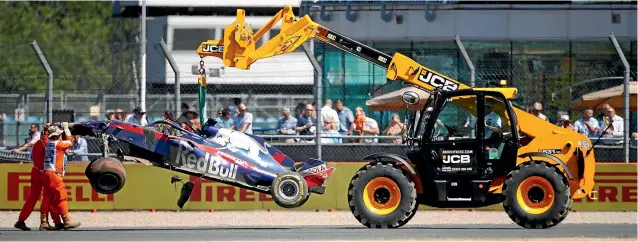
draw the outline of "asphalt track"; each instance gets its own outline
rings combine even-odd
[[[637,224],[562,224],[552,228],[540,230],[536,229],[526,229],[513,225],[472,225],[445,225],[411,226],[407,225],[398,229],[369,229],[364,227],[308,226],[268,227],[254,227],[250,228],[238,227],[210,227],[150,228],[89,228],[64,231],[20,231],[13,228],[0,228],[0,241],[19,240],[38,241],[51,240],[76,241],[99,240],[103,241],[124,240],[130,241],[147,240],[168,240],[191,241],[201,240],[232,241],[250,241],[269,240],[273,241],[292,240],[408,240],[447,239],[503,239],[507,238],[514,239],[588,238],[608,238],[636,240],[637,236]]]

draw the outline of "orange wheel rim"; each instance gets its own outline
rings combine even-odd
[[[547,212],[552,207],[555,198],[553,185],[548,180],[538,176],[531,176],[522,181],[517,190],[517,201],[520,207],[527,212],[533,214],[541,214]]]
[[[363,192],[363,200],[366,207],[372,212],[379,215],[384,215],[388,214],[392,212],[397,208],[400,203],[401,199],[401,192],[399,186],[392,179],[385,177],[378,177],[369,181],[366,185]]]

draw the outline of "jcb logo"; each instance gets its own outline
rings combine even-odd
[[[333,41],[336,41],[336,36],[332,34],[328,33],[327,36],[327,38]]]
[[[436,88],[440,88],[444,91],[454,91],[458,89],[459,87],[458,83],[454,82],[454,81],[446,79],[438,75],[428,71],[424,69],[422,69],[420,74],[418,78],[419,80],[432,86]]]
[[[219,53],[223,53],[223,46],[211,45],[206,44],[202,46],[202,51],[205,52]]]
[[[468,155],[446,155],[442,157],[443,159],[443,163],[446,164],[450,164],[450,163],[454,164],[463,163],[461,164],[470,163],[470,156]]]

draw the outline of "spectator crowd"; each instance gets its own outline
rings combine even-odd
[[[602,135],[601,143],[611,145],[621,144],[625,141],[622,140],[624,133],[624,118],[616,114],[615,109],[608,104],[604,103],[596,111],[597,115],[594,117],[594,109],[590,108],[585,109],[582,113],[582,115],[572,123],[571,119],[566,111],[559,111],[557,120],[556,125],[565,128],[571,129],[577,132],[585,135],[591,138],[597,138]],[[537,102],[532,105],[528,111],[538,117],[546,121],[549,121],[547,117],[542,113],[543,109],[542,104]],[[638,139],[638,132],[631,132],[631,139]],[[604,121],[604,118],[608,118],[611,122],[609,129]]]
[[[317,132],[321,132],[322,137],[321,142],[325,144],[356,143],[375,143],[379,142],[379,138],[371,138],[380,135],[402,135],[405,130],[405,125],[401,123],[398,113],[394,115],[390,125],[385,130],[381,131],[376,120],[369,118],[361,107],[356,107],[354,113],[340,100],[335,101],[334,106],[332,100],[327,99],[320,108],[321,116],[317,117],[317,107],[316,103],[308,104],[300,103],[295,110],[294,115],[292,110],[288,107],[283,107],[281,111],[281,116],[278,121],[276,127],[276,134],[285,136],[288,135],[292,137],[288,138],[277,138],[278,141],[286,143],[315,143],[315,136]],[[243,103],[235,103],[236,106],[223,109],[217,111],[216,126],[219,127],[228,128],[242,132],[252,134],[253,119],[253,115],[247,110],[247,106]],[[321,131],[317,131],[317,125],[320,121],[322,125]],[[401,143],[401,139],[389,140],[393,143]],[[296,136],[310,136],[308,137],[294,137]],[[233,114],[232,109],[236,110]],[[369,138],[366,136],[373,136]]]
[[[406,125],[402,123],[398,114],[393,113],[387,127],[380,129],[378,122],[374,119],[367,116],[362,107],[355,107],[354,112],[346,106],[342,100],[336,100],[333,105],[332,100],[327,99],[320,108],[321,117],[317,117],[317,103],[308,104],[300,103],[293,112],[289,107],[283,107],[275,129],[276,135],[289,136],[275,140],[285,143],[315,143],[316,132],[322,133],[321,143],[326,144],[357,143],[391,143],[398,144],[402,143],[402,138],[380,139],[376,136],[403,136],[407,130]],[[556,125],[576,131],[592,138],[597,138],[602,134],[602,138],[617,138],[600,140],[603,144],[612,145],[622,144],[624,131],[624,118],[616,114],[615,109],[606,103],[595,110],[590,108],[584,110],[573,123],[566,111],[561,111],[557,113]],[[249,134],[253,134],[254,119],[246,104],[236,99],[234,105],[217,111],[215,127],[227,128]],[[200,127],[198,109],[182,104],[183,113],[176,120],[171,111],[165,111],[163,118],[177,123],[189,131],[197,131]],[[109,110],[106,116],[107,120],[118,120],[145,126],[149,123],[144,112],[138,107],[130,114],[125,113],[122,109]],[[76,135],[74,147],[67,151],[67,155],[72,156],[72,160],[88,161],[88,155],[87,141],[83,138]],[[13,149],[14,152],[19,151],[30,152],[33,145],[39,139],[40,129],[38,124],[32,124],[29,131],[29,137],[25,139],[23,144]],[[543,105],[537,102],[528,107],[528,112],[543,120],[550,122],[543,112]],[[604,120],[604,116],[613,121],[608,130]],[[638,133],[632,130],[631,139],[638,139]],[[317,126],[318,122],[322,122],[322,129],[318,131]]]
[[[303,135],[314,136],[300,138],[294,137],[277,139],[286,143],[314,143],[317,130],[317,122],[322,122],[322,143],[330,143],[334,144],[345,143],[379,143],[379,138],[366,137],[382,135],[399,136],[405,132],[405,125],[401,122],[398,114],[394,114],[389,126],[381,131],[376,120],[369,118],[361,107],[356,107],[354,113],[340,100],[335,101],[334,109],[332,100],[326,100],[321,108],[321,117],[317,118],[316,103],[308,104],[300,103],[293,114],[291,109],[287,107],[282,108],[282,112],[276,127],[276,135]],[[249,134],[253,134],[254,119],[246,104],[235,99],[234,105],[218,110],[215,117],[216,127],[227,128]],[[165,111],[163,118],[177,123],[191,131],[199,129],[198,110],[183,103],[182,108],[187,110],[178,119],[174,119],[171,111]],[[145,126],[149,123],[140,107],[134,109],[132,114],[126,114],[120,109],[107,113],[107,120],[118,120]],[[394,143],[401,143],[401,139],[394,139],[387,142]]]
[[[340,100],[334,101],[334,108],[332,100],[329,99],[324,102],[322,107],[320,108],[321,116],[317,118],[317,106],[315,103],[311,104],[299,105],[303,108],[297,108],[297,113],[293,116],[290,109],[285,106],[282,110],[282,116],[278,121],[276,128],[277,134],[282,135],[305,135],[314,136],[318,132],[322,134],[321,143],[328,144],[355,143],[379,143],[377,136],[381,135],[386,136],[398,136],[403,135],[406,130],[405,125],[401,122],[398,114],[393,114],[392,120],[386,129],[381,130],[376,120],[368,117],[362,107],[356,107],[354,113]],[[303,138],[284,138],[279,140],[287,143],[315,143],[315,137],[305,137]],[[401,138],[385,141],[391,143],[401,143]],[[322,129],[317,131],[317,124],[320,121],[322,125]]]

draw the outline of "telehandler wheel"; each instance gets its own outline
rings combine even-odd
[[[415,201],[414,206],[411,212],[408,216],[408,218],[401,222],[399,224],[397,227],[400,227],[406,224],[413,218],[417,211],[419,207],[419,203],[416,203]]]
[[[526,228],[547,228],[555,226],[564,220],[571,208],[572,202],[569,191],[569,186],[562,172],[544,162],[538,161],[531,162],[522,164],[510,173],[509,177],[505,180],[503,192],[505,199],[503,202],[504,209],[512,220],[517,224]]]
[[[370,228],[397,228],[406,224],[413,216],[418,206],[415,185],[403,170],[395,164],[391,163],[374,162],[363,167],[355,174],[350,183],[348,193],[348,199],[350,210],[358,221],[362,224]]]

